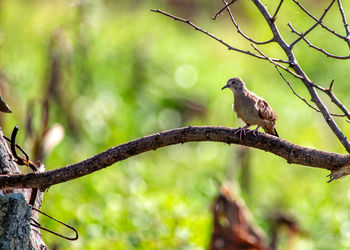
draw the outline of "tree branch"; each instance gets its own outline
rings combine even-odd
[[[282,78],[286,83],[292,91],[294,95],[295,95],[301,100],[308,106],[314,110],[318,112],[320,112],[320,110],[319,110],[310,104],[306,99],[302,97],[297,93],[295,91],[287,79],[286,79],[278,68],[279,67],[275,66],[276,69]],[[341,115],[343,114],[333,114],[331,113],[332,116],[343,117],[347,116],[345,114]]]
[[[345,40],[348,44],[349,48],[350,46],[350,31],[349,26],[347,22],[345,13],[341,3],[341,0],[337,0],[338,5],[340,13],[341,13],[342,19],[346,33],[346,37]]]
[[[343,60],[350,59],[350,55],[346,56],[339,56],[332,54],[328,52],[324,49],[316,46],[313,44],[308,40],[304,37],[303,38],[303,39],[309,46],[310,47],[316,50],[317,50],[322,53],[328,57],[329,57],[337,59],[341,59]],[[295,29],[291,24],[292,23],[288,23],[288,25],[293,33],[297,34],[297,35],[301,36],[302,34]]]
[[[282,65],[272,61],[270,57],[269,57],[265,54],[253,44],[250,45],[261,55],[265,58],[276,67],[278,67],[284,70],[295,77],[299,79],[303,79],[303,77],[290,70],[289,68],[285,67]]]
[[[180,143],[206,141],[222,142],[230,144],[238,144],[256,148],[272,153],[285,159],[290,163],[331,170],[331,179],[339,178],[350,173],[350,155],[337,154],[299,146],[285,140],[261,132],[257,137],[249,133],[241,141],[238,134],[234,134],[238,129],[206,126],[200,127],[196,126],[194,127],[190,126],[188,127],[175,129],[158,133],[131,141],[109,149],[101,153],[83,161],[64,167],[42,173],[35,173],[12,175],[4,175],[0,176],[0,189],[5,188],[39,188],[42,190],[54,185],[84,176],[107,167],[115,163],[145,152]]]
[[[332,1],[328,7],[327,7],[322,15],[313,26],[309,28],[306,32],[301,34],[295,41],[290,44],[290,48],[293,48],[294,45],[302,39],[315,28],[320,24],[327,13],[335,1],[336,0],[332,0]]]
[[[152,12],[154,12],[162,14],[175,20],[175,21],[179,21],[187,24],[193,27],[194,29],[203,33],[210,37],[219,42],[225,46],[230,50],[236,51],[247,55],[253,56],[253,57],[266,60],[264,57],[257,55],[249,51],[246,51],[233,47],[221,39],[210,33],[202,29],[196,25],[194,24],[189,20],[178,17],[164,11],[160,10],[151,9]],[[273,61],[283,63],[287,63],[289,62],[281,59],[276,59],[272,58]]]
[[[260,42],[253,39],[244,34],[241,30],[239,26],[235,20],[233,16],[229,7],[229,3],[228,5],[225,0],[222,0],[222,1],[225,5],[230,18],[233,24],[236,28],[238,33],[247,40],[255,44],[260,45],[266,44],[270,43],[274,41],[274,38],[272,38],[266,41]]]
[[[274,22],[276,20],[277,16],[278,13],[281,7],[284,0],[280,0],[280,2],[271,20]]]
[[[296,5],[310,17],[314,20],[317,21],[319,20],[314,16],[304,7],[296,0],[292,0]],[[346,41],[347,39],[346,37],[341,35],[328,27],[321,22],[320,25],[325,29],[331,33],[339,38],[340,38]]]
[[[349,120],[350,118],[350,114],[349,110],[344,106],[334,94],[332,90],[332,85],[333,87],[334,80],[332,80],[332,81],[329,88],[323,90],[330,98],[332,102],[336,104],[343,112],[347,117]]]
[[[227,5],[225,1],[225,6],[216,13],[212,18],[214,20],[216,20],[217,16],[219,16],[225,9],[229,8],[230,5],[236,1],[237,0],[233,0],[229,3]]]

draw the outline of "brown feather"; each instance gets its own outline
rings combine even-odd
[[[275,122],[277,120],[277,116],[269,105],[266,101],[260,98],[257,103],[258,110],[259,114],[259,116],[263,119]]]
[[[279,137],[279,136],[275,128],[275,121],[277,120],[277,116],[275,113],[266,101],[261,98],[259,98],[258,102],[257,100],[258,115],[262,118],[264,122],[263,122],[260,124],[259,124],[264,130],[266,132],[272,135]]]

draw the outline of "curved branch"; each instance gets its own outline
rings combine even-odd
[[[290,48],[293,48],[294,45],[302,39],[309,33],[314,29],[320,24],[327,13],[335,1],[336,0],[332,0],[332,1],[328,7],[324,10],[324,12],[320,18],[313,26],[309,28],[306,32],[302,33],[301,34],[295,41],[290,44]]]
[[[266,55],[259,49],[253,44],[250,45],[261,55],[267,60],[271,63],[275,65],[275,67],[278,67],[284,70],[295,77],[302,80],[303,78],[304,77],[300,76],[294,72],[292,71],[288,68],[271,60],[271,58]]]
[[[314,20],[317,21],[319,20],[314,16],[304,7],[296,0],[292,0],[296,5],[310,17]],[[320,25],[325,29],[334,35],[346,41],[346,37],[339,34],[325,25],[321,22]]]
[[[346,34],[346,40],[350,48],[350,31],[349,26],[347,22],[345,13],[340,0],[337,0],[338,5],[340,13],[342,17],[342,19],[344,26]]]
[[[231,2],[227,4],[225,1],[225,6],[216,13],[212,18],[213,20],[217,20],[216,19],[225,9],[229,8],[230,5],[236,1],[237,0],[232,0]]]
[[[239,26],[235,20],[230,9],[228,4],[227,4],[225,0],[222,0],[222,1],[225,5],[230,18],[233,24],[236,28],[238,33],[247,40],[253,43],[258,45],[262,45],[270,43],[274,41],[274,38],[272,38],[268,40],[260,42],[253,39],[244,34],[241,30]]]
[[[45,189],[53,185],[75,179],[84,176],[141,153],[176,144],[191,142],[207,141],[222,142],[230,144],[239,144],[263,150],[269,152],[286,159],[288,163],[291,163],[331,170],[331,180],[339,178],[350,173],[350,155],[337,154],[299,146],[277,137],[259,132],[259,136],[255,136],[249,133],[241,141],[236,133],[237,129],[221,127],[203,126],[188,127],[175,129],[158,133],[131,141],[109,149],[101,153],[83,161],[64,167],[42,173],[34,173],[14,175],[6,175],[0,176],[0,188],[26,188],[31,187]]]
[[[324,49],[316,46],[313,44],[308,40],[304,37],[303,36],[303,40],[308,44],[308,46],[322,53],[328,57],[335,58],[335,59],[339,59],[343,60],[350,59],[350,55],[346,56],[339,56],[332,54],[328,52]],[[290,28],[292,33],[294,33],[298,35],[299,36],[303,35],[295,29],[291,24],[292,23],[288,23],[288,25]]]
[[[255,54],[249,51],[242,50],[237,48],[233,47],[219,38],[205,30],[204,30],[193,23],[189,20],[178,17],[164,11],[157,9],[151,9],[152,12],[159,13],[175,20],[175,21],[179,21],[189,25],[195,29],[196,30],[212,38],[225,46],[230,50],[232,50],[238,52],[255,57],[256,58],[265,60],[267,59],[263,57]],[[282,63],[288,63],[288,61],[281,59],[277,59],[271,58],[272,61]]]
[[[275,66],[276,69],[282,78],[286,83],[292,91],[294,95],[298,97],[301,100],[308,106],[317,112],[322,112],[316,108],[309,103],[306,99],[302,97],[297,93],[296,92],[293,88],[288,80],[284,77],[282,73],[278,68],[279,67]],[[347,115],[343,114],[337,114],[329,113],[333,116],[340,117],[344,117]],[[331,92],[331,88],[329,88],[330,90]]]

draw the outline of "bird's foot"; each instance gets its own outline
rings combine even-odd
[[[242,142],[242,135],[243,133],[245,137],[246,135],[246,133],[251,131],[248,129],[250,126],[251,125],[247,125],[243,127],[238,129],[234,134],[240,133],[239,134],[240,139]]]
[[[257,128],[253,130],[248,131],[253,133],[252,134],[256,137],[259,135],[259,131],[257,130],[261,127],[259,126],[257,126]]]

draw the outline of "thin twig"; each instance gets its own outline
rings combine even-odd
[[[329,91],[332,91],[333,85],[335,81],[335,79],[333,79],[330,84],[329,89],[328,87]]]
[[[282,78],[287,84],[292,91],[294,95],[295,95],[301,100],[309,106],[309,107],[318,112],[320,112],[320,110],[319,110],[310,104],[306,99],[302,97],[298,94],[295,91],[289,82],[290,81],[287,81],[276,65],[275,67],[276,69],[279,73]]]
[[[316,46],[313,44],[308,40],[304,37],[303,36],[303,40],[308,44],[308,46],[322,53],[328,57],[335,58],[335,59],[339,59],[343,60],[350,59],[350,55],[348,56],[340,56],[332,54],[328,52],[324,49]],[[301,33],[296,30],[289,22],[288,25],[293,33],[297,34],[297,35],[301,36]]]
[[[338,5],[340,13],[341,13],[342,19],[346,33],[347,37],[348,42],[349,41],[350,33],[349,26],[347,22],[345,13],[341,3],[341,0],[337,0]]]
[[[11,152],[14,158],[15,158],[14,161],[19,165],[25,165],[29,167],[35,172],[38,170],[37,166],[31,161],[30,161],[28,156],[26,152],[17,144],[16,143],[16,138],[18,130],[18,126],[15,126],[12,132],[11,137],[10,139],[5,136],[2,137],[10,142],[10,146]],[[16,147],[17,148],[25,155],[25,157],[18,155],[16,151]]]
[[[271,20],[273,23],[275,21],[278,13],[284,0],[281,0],[273,16]]]
[[[232,22],[236,28],[238,33],[244,37],[247,40],[255,44],[261,45],[270,43],[274,41],[274,38],[272,38],[266,41],[260,42],[253,39],[244,34],[241,30],[239,26],[235,20],[230,9],[228,4],[227,4],[225,0],[222,0],[222,2],[226,5],[227,11],[229,15]]]
[[[253,44],[251,44],[252,47],[267,60],[271,63],[280,68],[284,70],[289,73],[295,77],[299,79],[303,79],[303,77],[299,75],[287,68],[282,65],[275,62],[271,60],[272,59],[265,54]]]
[[[342,111],[346,117],[350,119],[350,114],[349,110],[344,106],[334,94],[332,90],[333,85],[335,80],[333,79],[331,82],[330,86],[327,88],[322,87],[311,82],[311,86],[323,92],[328,95],[332,102],[338,106],[341,111],[342,109]]]
[[[314,16],[304,7],[296,0],[292,0],[300,9],[304,11],[307,15],[313,19],[313,20],[318,21],[318,19]],[[342,40],[346,40],[346,37],[341,35],[328,27],[328,26],[325,25],[321,22],[320,24],[322,28],[323,28],[339,38],[344,39]]]
[[[333,85],[334,81],[334,79],[333,79],[329,87],[323,91],[329,96],[331,100],[335,105],[339,107],[346,116],[349,120],[350,118],[350,114],[349,110],[344,106],[334,94],[332,90]]]
[[[228,4],[224,4],[227,6],[225,6],[217,12],[214,16],[214,17],[211,18],[214,20],[216,20],[217,16],[218,16],[227,8],[233,3],[237,0],[233,0]]]
[[[191,26],[196,30],[207,35],[208,36],[219,42],[225,46],[230,50],[236,51],[244,54],[252,56],[259,59],[263,59],[265,60],[267,59],[263,57],[255,54],[249,51],[245,51],[231,46],[225,42],[221,39],[210,33],[202,29],[190,21],[186,19],[180,18],[178,17],[161,10],[157,10],[153,9],[150,11],[162,14],[175,20],[175,21],[179,21],[187,24]],[[272,61],[282,63],[288,63],[288,61],[280,59],[277,59],[271,58]]]
[[[327,7],[319,20],[317,20],[317,22],[305,32],[300,35],[295,41],[290,44],[290,48],[293,48],[294,45],[302,39],[315,28],[320,24],[327,13],[335,1],[336,0],[332,0],[331,4]]]
[[[295,95],[301,100],[309,106],[309,107],[318,112],[322,112],[321,111],[310,104],[306,99],[302,97],[297,93],[295,91],[288,80],[286,79],[278,68],[279,67],[275,66],[276,69],[279,73],[282,78],[286,83],[292,91],[294,95]],[[345,115],[339,114],[335,114],[331,113],[332,116],[341,117],[345,117]]]

